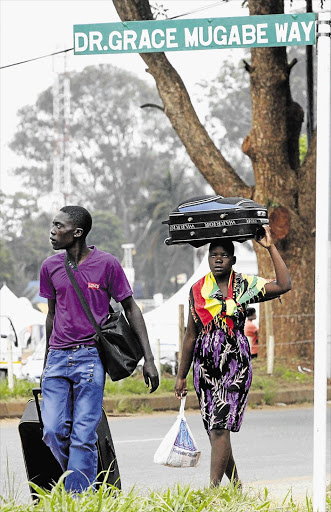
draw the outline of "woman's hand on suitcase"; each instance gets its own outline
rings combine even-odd
[[[274,243],[272,238],[270,226],[268,225],[264,225],[266,226],[263,226],[265,233],[265,235],[261,238],[256,240],[261,246],[267,249],[271,247]]]

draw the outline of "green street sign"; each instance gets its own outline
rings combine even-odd
[[[315,22],[316,16],[313,12],[305,14],[278,15],[177,20],[159,20],[92,24],[74,25],[74,55],[85,55],[115,53],[149,53],[158,52],[232,48],[253,47],[266,47],[311,45],[315,44]]]

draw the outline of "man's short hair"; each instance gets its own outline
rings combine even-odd
[[[220,238],[218,239],[214,239],[210,244],[209,248],[209,252],[215,248],[221,246],[225,251],[229,253],[230,256],[233,256],[235,251],[233,242],[230,240]]]
[[[251,317],[252,316],[256,313],[256,309],[252,307],[248,307],[250,308],[247,308],[247,317]]]
[[[92,218],[90,214],[84,207],[73,205],[68,205],[70,206],[65,206],[60,210],[68,215],[75,226],[75,227],[83,229],[83,235],[82,237],[84,240],[91,229],[92,225]]]

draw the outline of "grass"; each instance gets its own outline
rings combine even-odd
[[[259,389],[263,383],[261,385],[261,379],[265,379],[264,382],[268,381],[273,383],[274,386],[291,387],[305,386],[309,385],[313,386],[313,372],[301,373],[298,369],[299,362],[295,359],[287,361],[277,361],[274,366],[273,375],[268,375],[266,371],[266,361],[262,360],[256,359],[252,361],[253,365],[253,376],[252,389],[256,388]]]
[[[193,489],[189,486],[177,485],[173,487],[154,491],[147,491],[142,494],[133,488],[128,492],[120,492],[115,488],[103,483],[98,490],[94,492],[90,489],[76,496],[66,493],[63,482],[65,473],[49,493],[32,484],[36,492],[36,500],[29,504],[18,504],[15,499],[0,496],[0,512],[115,512],[252,512],[256,511],[301,512],[313,512],[312,501],[307,496],[305,504],[295,503],[290,492],[286,495],[281,504],[273,503],[268,494],[266,487],[263,493],[258,493],[250,489],[246,492],[242,492],[232,485],[224,487]],[[331,502],[330,497],[327,493],[327,511],[331,512]]]
[[[278,362],[275,366],[273,375],[267,375],[266,370],[266,364],[265,360],[253,360],[253,378],[251,390],[263,391],[263,402],[267,405],[274,405],[278,390],[283,389],[295,388],[303,386],[309,386],[313,387],[313,373],[299,373],[296,359],[285,363]],[[148,397],[149,394],[144,381],[141,371],[137,370],[133,376],[118,382],[113,382],[107,377],[105,388],[105,397],[117,398],[121,398],[117,411],[121,413],[126,412],[151,412],[151,408],[146,404],[142,406],[142,411],[140,406],[136,407],[131,404],[129,398],[136,396],[144,396]],[[0,380],[0,394],[3,400],[8,400],[31,397],[33,388],[39,385],[23,380],[15,379],[14,386],[14,390],[9,390],[7,379]],[[154,395],[172,395],[175,381],[175,377],[163,371],[160,385]],[[189,392],[194,392],[192,373],[192,368],[187,380]]]
[[[122,381],[118,382],[113,382],[107,377],[105,388],[105,396],[128,395],[144,395],[148,392],[143,378],[141,372],[137,372],[133,377],[127,378]],[[158,389],[155,393],[158,394],[173,393],[174,385],[175,381],[175,377],[168,375],[163,374],[160,385]],[[193,390],[193,381],[192,377],[187,380],[189,380],[190,389]]]
[[[119,382],[112,382],[108,376],[105,385],[105,397],[123,396],[142,395],[148,395],[148,391],[141,372],[137,370],[134,375]],[[14,389],[10,390],[8,386],[8,379],[0,379],[0,395],[3,400],[7,400],[20,398],[31,397],[33,388],[38,387],[38,383],[35,383],[20,379],[14,378]],[[173,393],[175,377],[166,374],[162,376],[161,382],[156,394],[164,394]],[[188,384],[189,390],[194,391],[193,385],[192,372],[188,379]]]
[[[14,399],[27,397],[30,398],[32,397],[32,389],[38,386],[38,384],[34,383],[21,379],[17,379],[14,376],[14,389],[10,390],[8,386],[8,379],[0,379],[0,395],[2,400]]]
[[[263,400],[266,405],[273,405],[275,402],[275,400],[279,387],[276,381],[268,376],[258,375],[254,377],[252,383],[251,390],[263,391]]]
[[[253,360],[253,378],[251,388],[252,391],[262,391],[264,404],[269,405],[274,405],[276,400],[277,393],[279,390],[290,389],[294,389],[302,387],[313,387],[314,383],[314,379],[313,372],[301,373],[298,369],[298,361],[294,359],[285,363],[279,362],[275,364],[273,374],[269,376],[266,372],[266,364],[264,360]]]

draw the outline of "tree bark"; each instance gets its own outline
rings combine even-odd
[[[243,143],[242,149],[251,159],[255,176],[255,188],[250,188],[243,183],[215,145],[198,119],[181,78],[162,53],[140,54],[154,78],[167,115],[193,162],[216,192],[226,196],[239,196],[250,197],[262,204],[267,205],[274,222],[270,222],[273,234],[284,233],[275,241],[289,268],[293,285],[292,291],[282,299],[283,304],[273,300],[273,308],[276,346],[276,355],[294,355],[312,358],[313,348],[314,245],[315,207],[314,187],[315,143],[314,139],[308,151],[304,165],[300,168],[299,157],[299,138],[303,117],[302,108],[292,100],[290,88],[290,73],[295,61],[289,65],[285,47],[272,48],[251,48],[251,64],[245,64],[249,73],[252,105],[252,128]],[[152,19],[148,0],[112,0],[122,21]],[[284,0],[249,0],[250,15],[263,15],[280,14],[284,12]],[[256,243],[256,249],[260,274],[266,277],[272,277],[273,271],[268,253]],[[260,338],[262,346],[265,342],[265,328],[261,311]],[[283,217],[287,219],[285,229],[280,229],[276,222]],[[271,214],[280,207],[283,215]]]

